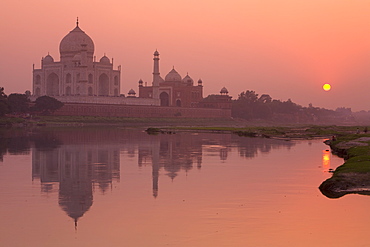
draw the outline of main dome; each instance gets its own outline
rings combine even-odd
[[[82,45],[86,45],[87,53],[91,53],[91,56],[94,52],[94,45],[93,41],[84,31],[79,28],[78,24],[77,22],[77,26],[71,31],[61,40],[59,48],[60,54],[73,53],[78,53],[82,50]]]

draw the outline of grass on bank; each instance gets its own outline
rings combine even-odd
[[[357,146],[351,147],[346,150],[341,150],[345,155],[346,160],[345,163],[337,168],[332,176],[335,178],[335,176],[340,176],[344,173],[370,173],[370,141],[360,141],[360,142],[368,145],[364,146]],[[370,137],[370,134],[354,134],[345,134],[338,136],[337,140],[332,142],[330,145],[335,151],[340,143],[354,141],[362,137]]]
[[[22,118],[18,118],[12,117],[13,118],[5,117],[0,117],[0,126],[10,126],[16,124],[25,123],[26,121],[26,120]]]

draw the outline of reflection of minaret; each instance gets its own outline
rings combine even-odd
[[[153,196],[155,199],[158,195],[159,185],[158,186],[160,170],[163,169],[166,175],[173,180],[176,178],[181,170],[187,172],[193,168],[193,164],[197,164],[198,169],[201,169],[202,159],[202,145],[198,136],[177,134],[175,135],[166,135],[150,136],[150,141],[141,143],[138,148],[138,163],[139,167],[143,167],[144,164],[152,165],[152,184]]]
[[[160,150],[159,144],[160,143],[156,142],[152,144],[152,171],[153,195],[155,199],[158,195],[158,189],[159,171],[160,167],[159,158],[159,148]]]

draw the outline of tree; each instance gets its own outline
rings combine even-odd
[[[0,87],[0,116],[4,116],[7,112],[8,114],[9,109],[7,100],[7,96],[4,91],[4,88],[2,87]]]
[[[10,112],[19,113],[25,113],[29,111],[29,103],[30,101],[26,95],[27,94],[21,94],[13,93],[8,96],[8,103],[10,110]]]
[[[52,97],[46,96],[41,96],[36,99],[35,104],[33,109],[34,111],[38,111],[45,115],[48,115],[61,108],[64,104],[58,100]]]
[[[256,92],[254,91],[247,90],[247,91],[240,93],[238,97],[238,100],[240,100],[246,103],[255,103],[258,99],[258,94],[254,93]]]

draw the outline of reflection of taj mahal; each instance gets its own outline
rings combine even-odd
[[[93,190],[95,186],[103,193],[109,189],[113,181],[119,181],[120,175],[119,150],[106,147],[99,147],[92,145],[80,146],[72,145],[64,146],[65,145],[53,150],[39,150],[36,148],[32,150],[32,175],[33,179],[39,179],[42,187],[42,191],[46,193],[53,192],[55,183],[59,183],[59,205],[70,217],[74,219],[76,225],[79,218],[81,217],[89,210],[93,203]]]
[[[131,116],[148,117],[147,112],[153,112],[153,106],[172,107],[179,108],[175,112],[182,115],[189,111],[181,108],[189,108],[192,113],[186,113],[191,116],[214,117],[230,117],[231,99],[226,88],[222,89],[218,95],[214,95],[203,101],[203,82],[199,79],[196,84],[188,74],[183,77],[173,68],[163,79],[160,74],[159,63],[159,52],[155,50],[153,60],[153,80],[151,85],[144,84],[140,78],[138,85],[140,91],[137,97],[135,90],[131,89],[126,96],[121,93],[121,65],[114,69],[113,60],[104,55],[98,61],[94,55],[94,41],[80,28],[77,20],[76,27],[61,40],[59,47],[60,61],[55,61],[53,57],[49,54],[42,58],[40,69],[33,68],[33,95],[31,101],[42,95],[51,96],[67,104],[64,109],[66,115],[78,115],[77,111],[94,115],[92,108],[97,105],[106,105],[131,106]],[[156,113],[156,116],[173,116],[174,112],[167,109]],[[89,108],[77,110],[68,104],[77,104]],[[123,108],[109,115],[116,115],[123,112]],[[99,111],[103,112],[112,110],[110,107]],[[140,109],[133,107],[141,105]],[[147,105],[148,109],[142,107]]]
[[[168,178],[175,182],[179,175],[186,173],[186,175],[194,168],[201,169],[205,157],[210,156],[218,157],[222,161],[228,159],[228,153],[233,147],[237,147],[239,155],[246,158],[252,158],[261,153],[267,153],[274,149],[282,147],[290,148],[294,143],[271,139],[241,138],[236,135],[224,134],[196,133],[196,135],[185,133],[150,135],[143,131],[137,131],[112,128],[104,129],[87,128],[81,129],[77,128],[49,133],[43,133],[34,139],[32,151],[32,179],[40,181],[42,193],[58,193],[58,203],[62,210],[77,223],[78,219],[82,217],[93,205],[93,193],[99,191],[104,194],[115,187],[120,180],[121,165],[127,165],[120,158],[125,157],[136,158],[131,161],[136,163],[140,169],[149,168],[146,179],[152,179],[151,189],[153,197],[158,198],[161,181]],[[137,187],[130,187],[129,190],[136,191]]]

